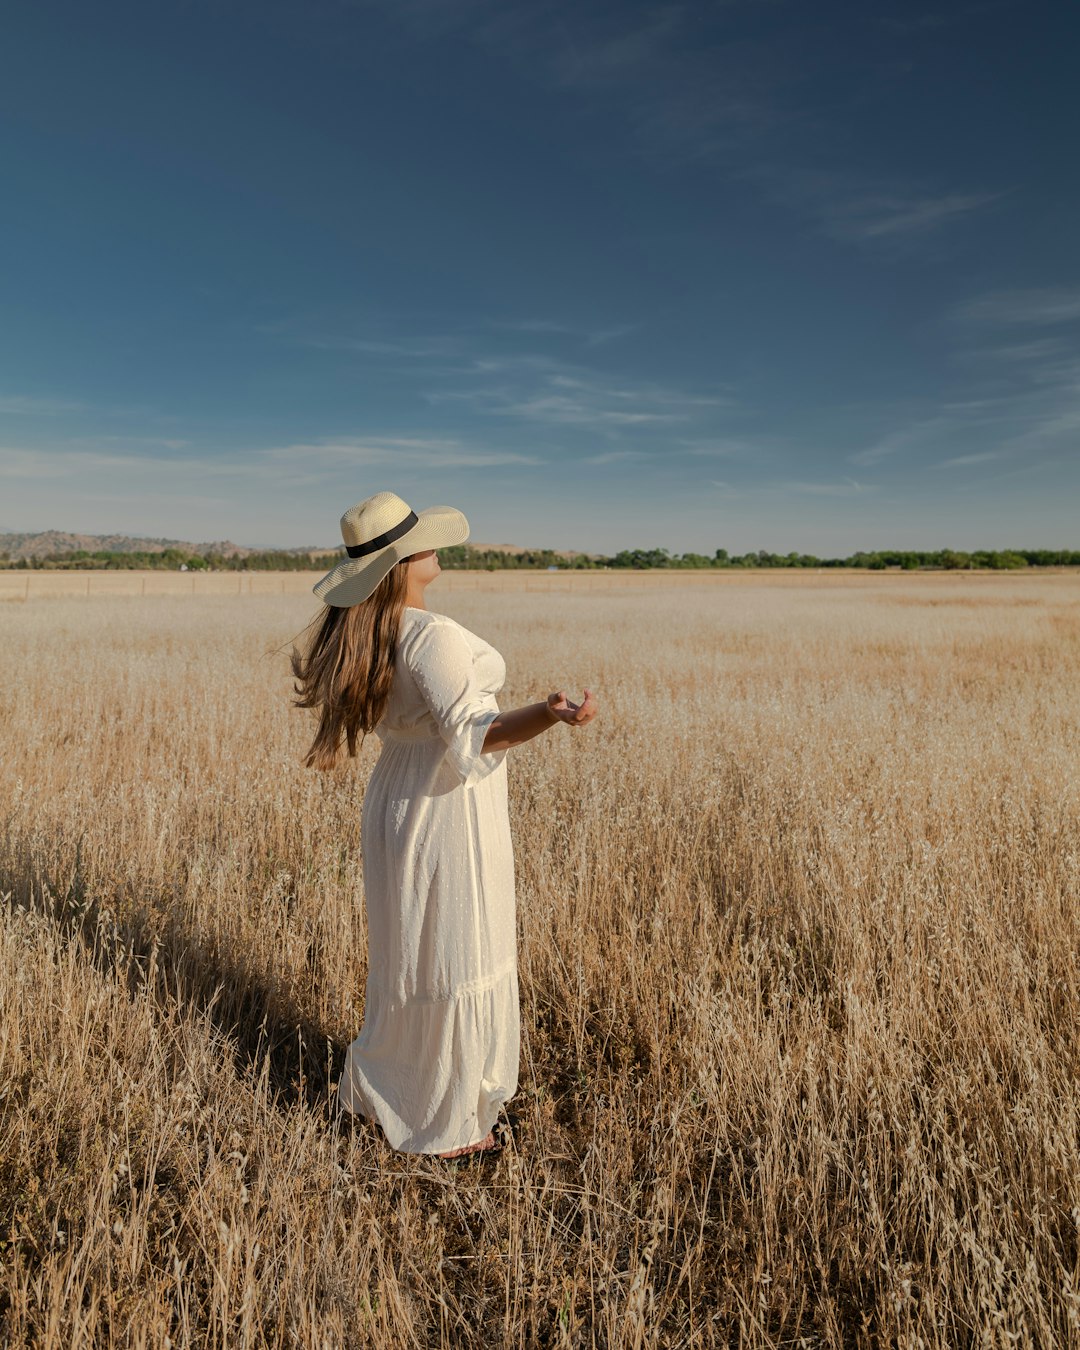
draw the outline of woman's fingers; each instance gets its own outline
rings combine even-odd
[[[592,719],[596,711],[596,702],[589,690],[585,688],[583,701],[579,704],[568,699],[564,689],[550,695],[548,699],[549,704],[562,720],[571,725],[582,725]]]
[[[574,707],[573,724],[582,725],[588,722],[595,714],[595,702],[589,690],[585,689],[582,703]]]

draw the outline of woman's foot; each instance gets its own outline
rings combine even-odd
[[[494,1150],[499,1148],[495,1141],[493,1132],[489,1132],[485,1138],[475,1143],[450,1151],[437,1153],[436,1156],[442,1158],[454,1158],[471,1153]]]
[[[484,1139],[458,1149],[435,1154],[436,1157],[451,1159],[465,1155],[478,1153],[489,1154],[496,1154],[502,1152],[507,1146],[509,1132],[501,1121],[497,1123]]]

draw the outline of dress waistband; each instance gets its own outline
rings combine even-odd
[[[421,725],[413,728],[388,730],[384,730],[381,734],[384,740],[389,740],[411,742],[420,742],[440,739],[438,731]]]

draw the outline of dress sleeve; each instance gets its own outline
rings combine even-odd
[[[446,758],[463,786],[471,786],[492,772],[507,754],[506,750],[481,753],[487,729],[499,714],[476,680],[472,652],[466,640],[453,623],[434,621],[423,625],[405,654],[406,661],[414,680],[436,723],[446,746]]]

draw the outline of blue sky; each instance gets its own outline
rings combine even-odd
[[[79,5],[39,1],[8,14],[0,54],[0,145],[5,193],[0,220],[0,526],[292,546],[336,544],[343,509],[388,488],[416,507],[453,503],[470,517],[473,541],[587,549],[805,550],[833,556],[864,547],[1080,546],[1080,263],[1077,250],[1077,21],[1072,7],[1010,3],[798,4],[775,0],[685,5],[498,0],[278,0]]]

